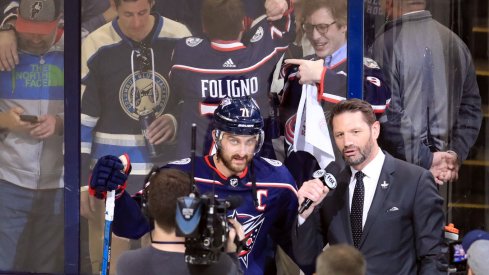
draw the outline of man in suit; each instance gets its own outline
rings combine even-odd
[[[381,150],[377,143],[381,125],[375,118],[372,107],[366,102],[358,99],[350,99],[339,103],[332,109],[330,121],[335,141],[347,165],[345,169],[337,176],[338,182],[337,188],[331,191],[316,179],[305,182],[298,192],[300,205],[307,197],[313,201],[311,207],[299,215],[293,235],[294,253],[300,264],[311,264],[326,244],[332,245],[342,243],[354,245],[363,253],[367,262],[367,274],[445,274],[442,263],[444,246],[443,241],[443,223],[442,198],[438,195],[433,176],[428,171],[409,163],[396,159]]]

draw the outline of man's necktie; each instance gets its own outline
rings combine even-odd
[[[366,175],[359,170],[355,175],[356,179],[356,183],[353,195],[351,207],[350,218],[351,227],[354,246],[358,249],[362,233],[362,222],[364,199],[364,195],[365,193],[364,188],[363,177]]]

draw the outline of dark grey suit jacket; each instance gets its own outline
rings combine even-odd
[[[367,274],[389,275],[418,274],[447,274],[438,270],[443,269],[443,253],[446,249],[443,240],[444,215],[442,208],[443,200],[439,195],[433,178],[430,172],[412,164],[396,159],[384,151],[386,156],[377,186],[372,204],[368,213],[359,248],[367,260]],[[338,177],[338,187],[330,193],[301,226],[297,227],[297,222],[292,238],[294,254],[299,264],[308,265],[313,264],[317,256],[328,242],[331,245],[343,243],[353,245],[349,214],[349,196],[348,187],[351,175],[350,167],[346,167]]]

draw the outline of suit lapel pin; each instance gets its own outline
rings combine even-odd
[[[383,189],[387,189],[389,185],[390,184],[385,182],[387,181],[385,181],[381,184],[381,188]]]

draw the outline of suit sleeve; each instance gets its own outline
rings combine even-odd
[[[293,252],[296,262],[300,265],[307,266],[314,265],[315,261],[325,244],[320,215],[319,211],[315,210],[306,220],[302,225],[298,226],[298,219],[296,215],[295,221],[292,227],[292,242]]]
[[[435,274],[446,274],[446,272],[442,272],[444,261],[444,256],[443,251],[447,250],[443,240],[443,231],[444,219],[442,206],[444,201],[439,195],[436,189],[434,179],[429,171],[423,170],[417,186],[414,205],[414,216],[412,217],[414,226],[416,249],[416,254],[419,264],[418,274],[422,275]]]

